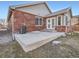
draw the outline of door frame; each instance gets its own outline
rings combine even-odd
[[[53,26],[55,26],[55,18],[48,18],[46,20],[46,28],[49,29],[53,29]],[[52,25],[52,19],[54,20],[54,25]],[[49,21],[51,22],[48,22]],[[50,25],[50,26],[49,27],[49,25]]]
[[[52,22],[50,18],[49,18],[47,19],[46,20],[46,26],[47,24],[46,28],[48,29],[52,29]]]

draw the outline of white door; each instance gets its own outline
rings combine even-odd
[[[47,29],[52,29],[52,20],[49,18],[48,17],[46,24],[47,22]]]
[[[52,27],[56,26],[55,25],[55,21],[54,18],[50,19],[52,20]]]

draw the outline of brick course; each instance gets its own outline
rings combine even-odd
[[[23,23],[27,24],[26,25],[27,31],[29,32],[33,31],[37,31],[37,30],[41,31],[45,29],[46,29],[46,18],[43,18],[43,24],[40,26],[36,26],[35,23],[35,16],[37,15],[29,14],[29,13],[16,10],[14,10],[14,21],[13,19],[14,23],[14,31],[12,32],[19,32],[20,29]],[[66,31],[66,27],[64,26],[56,26],[55,30],[59,32],[65,32]],[[11,19],[10,17],[9,24],[9,28],[13,27],[12,26],[11,23]],[[68,26],[67,30],[69,33],[70,30]]]
[[[47,22],[43,19],[43,24],[41,26],[37,26],[35,25],[35,15],[29,14],[29,13],[24,13],[16,10],[14,11],[14,20],[13,21],[14,21],[14,32],[19,32],[19,30],[24,22],[26,24],[26,27],[28,32],[35,31],[35,30],[43,30],[46,26],[45,25],[46,23],[45,22]],[[10,22],[9,22],[10,23]],[[11,24],[10,25],[11,25]]]

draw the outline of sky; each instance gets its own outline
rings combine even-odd
[[[60,10],[66,8],[70,7],[72,11],[72,14],[75,15],[79,15],[79,1],[47,1],[49,7],[52,11],[52,12]],[[34,1],[0,1],[0,19],[7,19],[9,6],[23,4],[25,4],[33,2]]]

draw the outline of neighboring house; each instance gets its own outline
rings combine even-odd
[[[46,2],[36,2],[32,4],[28,4],[22,5],[12,6],[9,8],[8,19],[8,25],[9,29],[13,31],[14,32],[19,32],[19,30],[23,24],[25,24],[27,29],[25,29],[29,32],[34,31],[46,31],[44,30],[48,31],[49,30],[61,32],[67,32],[72,31],[72,22],[71,24],[72,20],[73,16],[72,17],[72,12],[70,8],[63,9],[56,12],[51,12],[51,11],[48,6]]]
[[[5,25],[2,23],[0,23],[0,31],[1,31],[7,30],[7,26],[6,28]]]
[[[79,31],[79,15],[75,16],[73,16],[72,19],[71,24],[73,28],[71,28],[75,31]]]
[[[2,29],[3,25],[1,23],[0,25],[0,29]]]
[[[6,27],[6,23],[4,19],[0,19],[0,25],[1,29],[2,27]]]
[[[75,25],[75,24],[79,23],[79,15],[75,16],[72,17],[71,25]]]

